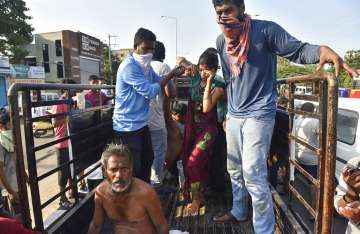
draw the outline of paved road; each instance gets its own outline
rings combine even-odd
[[[36,151],[37,174],[39,176],[53,169],[57,166],[57,162],[54,147],[50,147],[37,152]],[[59,192],[58,183],[58,177],[57,172],[39,182],[39,187],[41,203],[44,203]],[[50,215],[53,212],[58,208],[59,199],[57,199],[42,210],[43,212],[43,220],[46,220]],[[40,138],[34,138],[34,142],[35,146],[38,146],[49,142],[53,140],[53,135],[49,130],[46,135]],[[28,185],[28,192],[30,204],[31,214],[33,215],[32,209],[31,194],[30,188]],[[27,160],[25,156],[25,165],[27,165]],[[22,134],[23,139],[24,144],[24,135]],[[33,216],[31,220],[34,220]],[[22,128],[22,132],[23,133],[23,126]],[[25,145],[22,146],[25,148]]]

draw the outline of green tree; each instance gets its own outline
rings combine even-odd
[[[316,65],[301,65],[290,63],[288,60],[281,57],[277,57],[277,75],[278,79],[282,79],[290,77],[297,76],[306,75],[314,73],[316,70]]]
[[[0,0],[0,54],[4,55],[9,56],[12,63],[20,63],[27,54],[27,51],[21,48],[22,45],[29,44],[32,40],[32,34],[33,28],[26,21],[32,18],[25,13],[29,10],[26,6],[26,3],[22,0]]]
[[[353,68],[356,69],[360,69],[360,50],[349,50],[351,51],[347,51],[344,57],[344,61]],[[339,87],[350,88],[352,87],[352,77],[345,72],[346,71],[341,71],[340,75],[339,76]],[[332,71],[334,70],[332,67]]]
[[[104,52],[103,50],[104,58],[104,72],[106,84],[111,84],[110,74],[109,59],[109,49],[107,45],[104,45]],[[119,66],[121,62],[121,60],[116,56],[112,53],[111,56],[111,74],[113,82],[114,85],[116,82],[116,73]]]

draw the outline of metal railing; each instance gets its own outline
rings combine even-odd
[[[73,188],[74,192],[75,204],[79,203],[79,195],[77,187],[78,182],[86,177],[100,166],[100,163],[86,173],[79,177],[76,173],[72,173],[71,177],[73,182],[68,187],[41,203],[39,186],[39,182],[60,171],[62,167],[69,167],[76,164],[79,160],[84,159],[83,155],[60,165],[57,165],[52,169],[38,176],[36,152],[64,141],[71,140],[82,134],[92,131],[96,131],[104,127],[104,124],[100,124],[89,129],[69,135],[60,139],[52,140],[50,142],[35,146],[33,132],[33,122],[44,120],[48,121],[54,118],[70,116],[74,113],[73,101],[71,96],[63,100],[55,100],[47,101],[41,99],[41,92],[45,90],[67,90],[69,94],[71,91],[78,92],[85,90],[96,90],[100,91],[102,89],[111,90],[114,96],[114,86],[100,85],[50,84],[30,84],[16,83],[9,88],[8,95],[10,112],[13,129],[13,137],[16,156],[17,173],[19,190],[19,195],[21,203],[21,211],[23,222],[29,228],[33,227],[31,219],[27,185],[25,179],[25,157],[26,157],[32,203],[32,208],[35,224],[35,229],[39,231],[45,231],[42,210],[69,190]],[[32,108],[46,106],[60,105],[64,104],[68,105],[68,112],[51,114],[47,114],[43,116],[35,117],[32,116]],[[113,109],[113,104],[109,106],[100,106],[76,111],[81,113],[99,111],[103,109]],[[19,113],[19,95],[21,94],[22,104],[22,118]],[[99,103],[102,103],[101,96],[99,94]],[[23,123],[24,129],[23,133],[21,126]],[[35,96],[30,94],[35,92]],[[112,125],[110,121],[107,125]],[[102,155],[98,155],[98,160]]]
[[[289,166],[291,165],[311,184],[316,187],[317,192],[316,201],[316,206],[312,207],[293,184],[291,183],[289,178],[286,178],[287,182],[287,189],[290,201],[286,202],[291,209],[291,200],[295,197],[302,206],[306,208],[310,215],[315,218],[314,233],[331,233],[333,213],[334,181],[335,175],[336,149],[336,122],[338,102],[338,88],[336,78],[331,74],[317,74],[305,76],[294,77],[278,81],[278,85],[283,87],[286,94],[282,97],[288,100],[281,106],[282,110],[287,112],[289,117],[289,132],[288,136],[289,142],[293,141],[298,144],[310,150],[319,157],[318,164],[318,175],[316,179],[311,175],[295,160],[288,155],[288,171],[287,176],[289,176]],[[296,115],[317,119],[319,122],[319,142],[318,146],[311,145],[306,141],[291,133],[294,126],[294,117]],[[295,99],[317,102],[319,105],[316,113],[312,113],[300,110],[294,107]],[[313,95],[294,94],[296,84],[302,84],[305,83],[313,83]],[[300,223],[304,223],[299,217],[296,218]]]

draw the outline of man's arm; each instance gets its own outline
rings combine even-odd
[[[175,82],[172,80],[171,79],[165,87],[165,93],[166,97],[171,98],[172,98],[176,97],[177,93]]]
[[[175,82],[172,80],[170,80],[166,86],[165,84],[165,96],[169,98],[172,98],[176,97],[177,93],[176,86]],[[159,75],[164,75],[168,74],[171,70],[170,66],[166,64],[163,64],[162,74]]]
[[[150,218],[156,229],[156,232],[160,234],[168,234],[169,232],[168,225],[162,210],[160,201],[154,189],[150,188],[147,190],[149,191],[144,200],[144,203],[147,211],[150,217]]]
[[[230,70],[226,56],[224,56],[225,44],[225,40],[223,34],[219,35],[216,41],[216,47],[219,54],[221,65],[223,75],[225,83],[227,85],[231,78]]]
[[[219,87],[215,87],[214,90],[211,90],[212,80],[215,78],[213,77],[217,74],[213,74],[212,73],[211,78],[208,78],[204,93],[203,100],[203,112],[206,113],[210,112],[216,105],[219,100],[224,97],[224,89]]]
[[[19,199],[17,192],[14,191],[13,188],[11,188],[10,184],[9,184],[4,171],[4,163],[2,162],[0,162],[0,181],[3,186],[11,195],[16,203],[18,203],[20,202]],[[1,145],[0,147],[1,149]]]
[[[95,208],[94,215],[89,227],[88,234],[96,234],[100,233],[103,225],[105,216],[105,212],[102,205],[101,199],[97,193],[96,191],[94,201],[95,199]]]
[[[332,63],[335,67],[335,71],[337,77],[341,69],[345,69],[348,73],[354,77],[359,75],[356,71],[346,64],[339,55],[334,52],[333,50],[326,46],[321,46],[304,43],[292,36],[280,26],[273,22],[265,22],[269,24],[265,29],[265,33],[269,49],[275,53],[280,56],[288,59],[293,62],[301,64],[312,64],[319,63],[318,69],[322,67],[326,63]]]
[[[61,126],[67,123],[67,117],[65,116],[60,116],[52,119],[53,127],[56,128]],[[57,105],[53,106],[53,107],[51,111],[52,114],[57,114],[67,112],[67,108],[65,104],[61,104],[63,105]]]
[[[177,67],[173,69],[166,75],[164,77],[159,83],[162,89],[165,89],[165,87],[172,78],[180,76],[185,72],[185,68],[182,66],[178,66],[180,67]]]
[[[143,71],[139,68],[130,64],[128,64],[118,76],[122,77],[124,82],[132,86],[137,93],[143,96],[148,99],[151,99],[155,97],[160,92],[161,88],[159,84],[160,83],[151,83],[145,76]]]

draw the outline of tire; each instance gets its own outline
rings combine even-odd
[[[35,138],[39,138],[43,135],[45,135],[47,131],[42,129],[39,129],[35,130],[34,134],[33,134]]]

